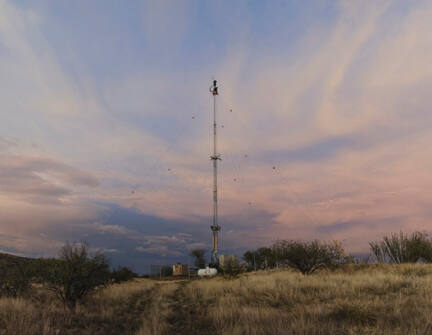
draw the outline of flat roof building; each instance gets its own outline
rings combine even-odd
[[[189,272],[188,265],[186,264],[182,264],[178,263],[178,264],[173,265],[173,276],[188,276]]]

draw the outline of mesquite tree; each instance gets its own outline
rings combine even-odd
[[[65,307],[74,310],[78,302],[88,295],[97,287],[105,285],[109,282],[111,275],[107,259],[101,254],[90,256],[88,250],[88,244],[82,243],[67,244],[61,249],[59,258],[50,260],[45,264],[45,270],[41,274],[44,286],[56,294],[57,298],[61,300]]]

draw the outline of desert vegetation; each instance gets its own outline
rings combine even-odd
[[[0,257],[1,281],[0,316],[0,334],[17,335],[42,334],[46,335],[71,334],[133,334],[137,335],[204,334],[370,334],[432,334],[432,264],[413,264],[421,258],[428,262],[427,254],[431,242],[427,234],[416,233],[409,235],[400,233],[391,235],[371,244],[371,251],[377,255],[375,263],[360,263],[347,256],[339,243],[314,241],[279,241],[271,246],[245,252],[243,265],[234,259],[221,271],[222,275],[213,278],[199,279],[155,280],[137,277],[130,269],[123,267],[110,270],[106,259],[101,255],[90,255],[85,244],[66,244],[56,259],[44,260],[31,260],[10,256],[6,258]]]
[[[410,235],[402,232],[398,234],[392,234],[389,236],[384,236],[381,241],[374,242],[370,242],[371,249],[377,260],[382,263],[387,262],[395,264],[419,262],[417,261],[421,260],[424,262],[432,262],[432,245],[430,237],[425,232],[415,232]]]
[[[341,245],[338,241],[332,241],[328,242],[316,240],[311,241],[291,240],[279,240],[270,247],[264,247],[254,250],[245,252],[243,258],[246,263],[246,268],[250,270],[265,269],[272,269],[282,267],[289,267],[297,270],[306,275],[311,274],[321,268],[332,268],[353,261],[346,254]]]
[[[66,310],[52,292],[39,289],[30,298],[0,298],[0,333],[5,334],[141,334],[335,334],[428,334],[432,331],[429,324],[432,311],[432,266],[416,264],[390,265],[385,264],[363,265],[350,264],[334,270],[321,269],[306,277],[298,271],[288,269],[244,273],[234,279],[216,278],[200,280],[159,281],[147,279],[138,279],[101,288],[78,304],[73,314]]]

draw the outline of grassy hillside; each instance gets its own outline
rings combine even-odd
[[[101,289],[78,308],[74,315],[64,310],[51,295],[40,288],[28,299],[0,299],[0,334],[16,335],[41,334],[138,334],[142,335],[159,334],[339,334],[432,334],[432,269],[432,265],[366,266],[351,265],[333,272],[322,271],[310,276],[304,276],[296,272],[288,271],[250,273],[233,280],[218,278],[201,280],[157,281],[142,279]]]
[[[0,262],[17,262],[22,264],[26,264],[35,260],[35,259],[25,257],[17,256],[9,254],[4,253],[0,253]]]

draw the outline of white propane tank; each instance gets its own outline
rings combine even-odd
[[[198,276],[201,277],[211,277],[216,275],[217,273],[217,269],[213,268],[206,267],[205,269],[199,269],[198,272]]]

